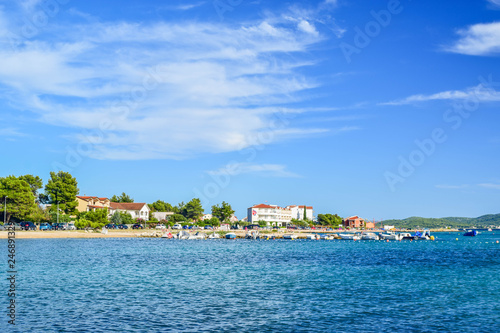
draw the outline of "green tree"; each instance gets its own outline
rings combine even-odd
[[[75,222],[75,227],[78,229],[82,229],[90,227],[92,222],[89,220],[82,218]]]
[[[234,211],[230,205],[224,201],[223,201],[221,205],[213,205],[212,208],[212,215],[216,217],[222,222],[226,222],[234,213]]]
[[[203,207],[202,207],[200,199],[196,198],[194,198],[186,204],[182,209],[182,215],[189,219],[191,219],[198,220],[203,214]]]
[[[94,211],[90,211],[85,214],[84,214],[83,218],[91,221],[91,227],[95,229],[97,228],[101,228],[109,222],[108,219],[108,214],[107,209],[98,209]]]
[[[51,210],[55,210],[58,202],[59,202],[59,208],[66,214],[75,214],[77,205],[76,195],[79,193],[78,184],[75,178],[71,176],[68,172],[59,171],[58,173],[50,172],[50,178],[45,187],[45,195],[52,204]]]
[[[268,225],[268,222],[263,220],[259,220],[258,222],[257,220],[257,224],[261,227],[264,227]]]
[[[216,227],[220,226],[220,220],[216,217],[212,217],[211,219],[207,220],[205,220],[205,223],[211,225],[211,226]]]
[[[38,190],[42,188],[43,187],[43,183],[42,179],[38,176],[34,176],[29,174],[28,175],[24,175],[19,177],[19,179],[21,179],[27,182],[31,189],[34,197],[35,197],[35,200],[38,200]]]
[[[119,211],[115,211],[113,215],[111,217],[110,222],[119,225],[117,224],[122,224],[122,220],[121,215]]]
[[[174,207],[169,203],[165,202],[161,200],[157,200],[157,201],[151,204],[148,204],[148,205],[151,210],[151,211],[162,212],[172,212],[174,211]]]
[[[179,214],[173,214],[175,215],[171,215],[168,219],[169,222],[175,222],[173,223],[181,222],[185,222],[186,220],[186,219],[183,215]]]
[[[58,219],[57,214],[57,212],[56,211],[52,211],[50,212],[49,213],[49,222],[52,223],[57,223],[55,222],[63,223],[67,223],[71,221],[70,215],[60,214]]]
[[[336,214],[335,215],[331,214],[318,214],[317,220],[318,224],[328,226],[338,227],[342,222],[342,218]]]
[[[120,213],[122,224],[133,224],[134,222],[134,221],[132,217],[129,213],[125,212],[120,212]]]
[[[121,192],[123,193],[119,196],[113,195],[111,199],[110,200],[111,202],[126,203],[133,203],[134,201],[134,199],[132,198],[124,192]]]
[[[6,201],[7,205],[6,207],[7,211],[5,218],[6,222],[9,222],[11,217],[21,220],[28,218],[34,211],[36,207],[35,198],[29,184],[24,180],[14,176],[9,176],[4,178],[0,178],[0,198],[4,199],[2,205],[7,195]]]

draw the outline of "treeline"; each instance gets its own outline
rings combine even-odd
[[[500,226],[500,214],[491,214],[485,215],[476,218],[458,217],[433,218],[415,217],[411,217],[404,219],[392,219],[383,221],[383,225],[393,225],[398,228],[444,228],[448,227],[455,228],[468,228],[477,227]]]

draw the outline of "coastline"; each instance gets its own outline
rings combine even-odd
[[[127,238],[146,237],[144,233],[165,233],[162,231],[152,229],[150,230],[132,230],[109,230],[107,234],[105,234],[98,232],[86,232],[82,230],[68,230],[46,231],[24,231],[16,230],[15,239],[54,239],[77,238],[83,238],[87,239],[96,238]],[[304,235],[308,234],[321,233],[327,234],[361,232],[359,231],[342,231],[304,230],[289,230],[282,232],[261,232],[265,235],[282,235],[285,233],[290,233]],[[431,232],[457,232],[460,230],[452,229],[431,229]],[[230,230],[233,232],[239,237],[244,237],[247,231],[243,230]],[[0,231],[0,239],[8,239],[8,231]],[[368,232],[379,232],[379,230],[365,230]],[[212,233],[208,231],[201,231],[207,234]],[[176,231],[168,230],[169,232],[176,233]]]

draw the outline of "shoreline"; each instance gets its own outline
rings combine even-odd
[[[108,230],[107,235],[99,232],[86,232],[82,230],[68,230],[46,231],[25,231],[15,230],[15,239],[58,239],[79,238],[84,239],[107,238],[127,238],[148,237],[143,235],[146,233],[157,233],[162,234],[166,231],[151,229],[145,230]],[[362,231],[342,231],[304,230],[287,230],[282,232],[261,232],[262,235],[270,235],[297,234],[303,235],[319,233],[330,234],[347,233],[360,232]],[[240,237],[244,237],[247,231],[243,230],[237,230],[223,231],[217,230],[214,232],[233,232]],[[431,232],[459,232],[459,230],[453,229],[431,229]],[[8,231],[0,231],[0,239],[8,239]],[[201,230],[199,231],[208,234],[212,233],[212,231],[206,230]],[[366,230],[366,232],[382,232],[379,230]],[[177,233],[175,230],[168,230],[166,232]]]

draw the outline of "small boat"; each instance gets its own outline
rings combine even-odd
[[[361,238],[363,240],[379,240],[379,236],[378,235],[374,233],[369,232],[367,233],[362,233]]]
[[[206,235],[203,233],[197,232],[197,233],[193,235],[189,235],[188,240],[202,240],[206,238]]]
[[[387,231],[379,234],[380,239],[385,240],[401,240],[402,238],[403,237],[399,234],[394,233],[396,232]]]
[[[311,240],[316,240],[320,239],[320,236],[316,234],[308,234],[307,236],[306,234],[306,239]]]
[[[250,231],[245,235],[245,239],[251,239],[255,240],[259,238],[259,232],[254,230],[255,231]]]
[[[297,235],[293,234],[284,234],[283,237],[283,239],[288,239],[293,240],[297,238]]]
[[[411,235],[410,233],[401,233],[400,236],[402,240],[416,240],[416,237]]]
[[[171,232],[166,232],[160,237],[163,238],[172,239],[174,237]]]
[[[191,236],[190,233],[184,230],[181,230],[177,235],[177,239],[187,239]]]
[[[215,233],[214,231],[213,233],[208,236],[208,239],[220,239],[220,235]]]
[[[468,230],[467,232],[462,235],[464,236],[476,236],[478,234],[477,230]]]
[[[340,238],[344,240],[360,240],[361,238],[362,237],[358,234],[348,233],[341,233],[343,234],[339,234]]]
[[[227,233],[225,236],[226,239],[236,239],[236,234],[234,233]]]

